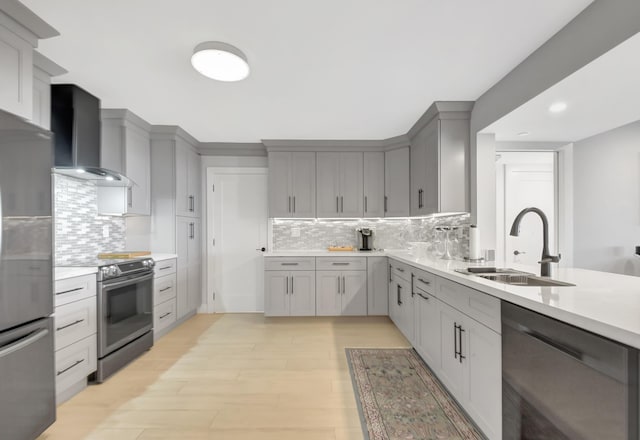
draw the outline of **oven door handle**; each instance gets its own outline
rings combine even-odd
[[[153,279],[154,273],[150,273],[141,277],[136,277],[123,281],[110,284],[103,284],[103,290],[110,290],[127,285],[135,284],[152,279]]]

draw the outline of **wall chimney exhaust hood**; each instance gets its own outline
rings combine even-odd
[[[53,84],[51,88],[51,130],[55,135],[55,159],[54,172],[79,179],[96,181],[99,186],[130,186],[134,183],[121,173],[100,167],[101,144],[100,100],[79,87],[71,84]]]

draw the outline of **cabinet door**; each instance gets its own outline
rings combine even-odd
[[[435,297],[422,292],[415,297],[415,306],[416,349],[421,356],[433,371],[438,372],[441,367],[440,358],[441,352],[440,322],[439,318],[438,303]]]
[[[440,167],[442,163],[440,156],[440,125],[441,121],[437,120],[429,124],[424,141],[425,151],[425,175],[424,179],[425,191],[423,198],[424,207],[421,212],[424,214],[430,214],[440,212],[441,187],[440,184]],[[452,169],[457,166],[464,170],[464,165],[459,165],[460,160],[464,161],[464,154],[449,159],[453,161],[451,165]],[[466,184],[464,175],[460,176],[456,174],[459,178],[454,179],[456,183],[453,183],[456,188],[464,188]]]
[[[290,306],[290,316],[315,316],[316,312],[316,308],[315,271],[298,271],[291,272],[292,282],[289,296]]]
[[[464,342],[463,350],[465,369],[467,389],[464,404],[465,408],[477,424],[490,439],[501,439],[502,422],[501,353],[501,336],[483,325],[472,319],[465,317],[463,337]],[[468,349],[468,353],[464,350],[465,344]]]
[[[463,315],[443,302],[439,302],[439,317],[441,344],[441,368],[439,373],[439,377],[451,393],[461,402],[464,400],[465,392],[463,364],[455,351],[467,352],[466,347],[460,348],[459,333],[455,326],[463,324]],[[467,340],[463,337],[461,342],[465,343]]]
[[[400,323],[400,328],[405,337],[415,346],[414,321],[414,296],[411,291],[411,283],[401,279],[397,282],[400,287],[400,296],[401,300],[399,321]]]
[[[201,208],[202,204],[201,195],[201,178],[200,155],[193,151],[188,151],[188,194],[191,199],[189,210],[192,216],[197,218],[201,218]]]
[[[354,218],[359,218],[363,216],[363,153],[350,152],[340,154],[340,213],[341,217]]]
[[[189,245],[191,230],[192,219],[187,217],[176,217],[176,242],[177,264],[177,291],[176,296],[177,310],[176,312],[178,320],[187,314],[189,310],[189,274],[188,270],[189,266]]]
[[[292,216],[296,218],[316,218],[316,153],[308,153],[289,153],[292,155],[291,168],[291,180],[292,210]]]
[[[26,41],[2,25],[0,25],[0,67],[0,85],[0,109],[20,116],[30,120],[32,117],[33,95],[33,47]]]
[[[340,168],[341,154],[339,153],[324,152],[316,154],[317,186],[317,200],[316,202],[318,218],[333,218],[341,216],[340,201]]]
[[[364,212],[363,216],[366,218],[377,217],[384,217],[385,170],[384,152],[365,152],[363,155],[363,172]]]
[[[190,217],[191,215],[190,209],[189,188],[189,173],[188,169],[189,165],[189,159],[188,157],[189,151],[186,147],[182,147],[177,145],[175,153],[176,157],[175,169],[176,175],[176,191],[175,195],[176,215],[181,216]]]
[[[273,152],[268,154],[268,181],[269,203],[269,217],[274,218],[292,217],[290,183],[291,153],[283,152]]]
[[[367,315],[367,275],[366,271],[346,271],[342,273],[342,287],[341,291],[342,309],[342,315],[353,316]]]
[[[439,133],[440,141],[439,155],[440,172],[438,181],[440,201],[439,207],[441,212],[463,212],[467,211],[466,163],[470,140],[470,122],[467,118],[463,120],[441,120]]]
[[[392,321],[399,329],[400,305],[399,303],[400,299],[400,290],[398,287],[398,283],[394,280],[390,280],[388,284],[389,288],[388,289],[389,298],[388,309],[389,316]]]
[[[51,96],[50,76],[46,73],[39,69],[34,67],[33,88],[33,104],[32,109],[33,117],[32,119],[34,123],[48,130],[50,129]]]
[[[385,196],[386,204],[385,217],[404,217],[409,216],[410,208],[410,187],[409,176],[410,172],[409,159],[409,146],[394,150],[385,153]]]
[[[341,314],[342,310],[341,302],[342,298],[342,273],[337,271],[316,271],[316,314],[319,316],[337,316]]]
[[[286,271],[264,271],[265,281],[265,316],[289,316],[289,303],[290,273]]]
[[[188,246],[188,310],[195,310],[202,304],[201,271],[201,247],[202,243],[201,232],[201,224],[200,219],[193,218],[190,222],[190,226]]]
[[[125,128],[125,146],[126,164],[125,173],[135,184],[127,190],[127,212],[131,214],[146,215],[150,215],[150,139],[149,134],[137,129],[129,128]]]
[[[368,315],[388,315],[388,309],[389,301],[388,297],[389,291],[387,257],[367,257],[367,289]]]
[[[426,130],[422,130],[411,142],[410,153],[410,171],[411,175],[410,211],[412,216],[422,215],[424,211],[424,202],[426,183],[426,154],[425,137],[427,134]]]

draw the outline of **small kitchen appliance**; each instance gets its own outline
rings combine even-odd
[[[369,228],[361,228],[356,230],[358,234],[357,233],[358,239],[358,246],[360,251],[369,251],[373,250],[373,230]]]

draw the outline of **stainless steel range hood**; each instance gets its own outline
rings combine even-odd
[[[51,88],[51,130],[55,135],[55,161],[54,172],[78,179],[95,181],[100,186],[131,186],[133,182],[121,173],[101,167],[101,139],[100,100],[86,91],[75,85],[69,84],[53,84]]]

